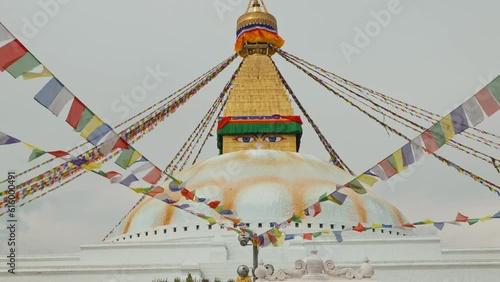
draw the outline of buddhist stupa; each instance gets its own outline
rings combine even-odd
[[[10,254],[0,256],[0,281],[67,281],[78,282],[157,281],[227,281],[250,282],[249,271],[252,266],[258,281],[384,281],[389,282],[412,281],[500,281],[500,248],[443,248],[436,230],[448,225],[464,223],[470,225],[499,216],[471,218],[459,213],[456,221],[444,222],[424,221],[411,224],[398,209],[373,191],[365,178],[349,188],[343,186],[355,178],[329,145],[330,162],[300,152],[302,134],[313,134],[302,127],[302,119],[310,121],[304,110],[294,112],[293,102],[298,102],[273,62],[275,53],[287,60],[281,47],[286,43],[278,33],[278,21],[268,11],[263,0],[249,0],[247,8],[237,22],[235,52],[215,68],[184,88],[180,95],[154,110],[152,116],[138,126],[135,122],[128,131],[145,134],[139,127],[150,131],[158,121],[172,113],[239,56],[242,61],[209,113],[200,125],[209,124],[218,131],[199,133],[217,140],[218,155],[177,172],[176,164],[169,165],[164,172],[169,174],[167,181],[146,181],[136,186],[124,185],[144,195],[129,213],[103,241],[81,246],[79,254],[21,255],[6,249],[7,243],[0,231],[0,253]],[[478,115],[473,120],[483,119],[478,112],[480,101],[474,96],[469,110]],[[139,173],[149,165],[134,148]],[[61,226],[67,237],[83,230],[73,225]],[[455,127],[452,113],[445,118],[448,131]],[[121,181],[111,176],[115,171],[98,171],[114,182]],[[20,207],[56,189],[59,185],[34,198],[28,198]],[[238,1],[210,1],[224,6]],[[162,169],[154,168],[155,177],[160,177]],[[126,147],[123,142],[115,141],[118,148]],[[15,260],[15,276],[9,272]],[[226,214],[238,215],[233,222]],[[73,176],[68,182],[81,175],[70,171]],[[15,67],[26,67],[23,60]],[[14,233],[10,231],[9,247]],[[334,194],[345,200],[343,204]],[[453,232],[451,225],[446,232]],[[275,237],[266,236],[273,232]]]
[[[250,228],[264,232],[271,222],[280,222],[288,218],[292,213],[302,210],[315,202],[323,193],[335,191],[337,184],[347,183],[354,177],[342,169],[312,156],[299,154],[302,125],[300,116],[295,115],[290,99],[271,57],[273,53],[269,46],[281,47],[285,41],[277,34],[277,20],[267,10],[263,1],[250,1],[248,9],[238,20],[236,50],[243,59],[242,66],[231,90],[223,115],[219,120],[217,135],[219,155],[186,169],[175,176],[184,182],[188,190],[195,191],[197,196],[218,200],[226,208],[237,212]],[[150,197],[134,209],[117,230],[113,241],[141,241],[140,235],[149,232],[153,234],[162,233],[155,240],[190,240],[207,234],[196,231],[213,229],[207,222]],[[333,230],[356,226],[358,222],[381,222],[394,225],[395,229],[389,232],[402,236],[408,234],[406,230],[396,228],[408,222],[399,210],[367,187],[367,194],[361,195],[348,188],[339,190],[348,196],[346,202],[341,206],[331,203],[323,205],[323,212],[313,219],[288,228],[328,228]],[[219,218],[218,214],[206,206],[198,205],[199,212]],[[182,196],[165,189],[165,193],[182,204]],[[237,241],[235,233],[228,240]]]

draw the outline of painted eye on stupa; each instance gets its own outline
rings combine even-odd
[[[264,139],[264,141],[268,142],[273,143],[279,142],[284,140],[284,138],[280,136],[265,136]]]
[[[235,140],[241,143],[248,143],[252,142],[256,140],[256,138],[254,137],[244,136],[246,137],[239,137],[235,138]]]

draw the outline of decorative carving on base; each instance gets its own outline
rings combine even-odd
[[[337,269],[334,261],[330,260],[324,261],[317,255],[318,251],[314,249],[311,253],[311,256],[303,260],[296,261],[294,269],[280,269],[275,271],[273,266],[269,264],[264,265],[261,261],[257,269],[259,273],[258,280],[279,281],[283,281],[288,279],[321,281],[322,280],[336,280],[333,278],[338,278],[355,279],[360,280],[364,278],[371,278],[374,274],[373,266],[370,265],[368,258],[364,258],[364,262],[359,269],[346,268],[344,269]]]

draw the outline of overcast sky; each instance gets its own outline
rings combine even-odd
[[[66,0],[14,1],[0,0],[0,21],[22,40],[32,53],[54,73],[66,86],[99,116],[115,125],[173,92],[208,70],[233,53],[236,20],[246,6],[246,1],[212,0],[156,1],[151,0],[135,1],[72,1]],[[365,86],[440,114],[451,111],[500,73],[499,1],[483,1],[450,0],[446,1],[409,0],[391,1],[272,0],[267,3],[269,10],[278,18],[280,34],[286,41],[285,50]],[[129,189],[108,182],[94,175],[87,174],[74,182],[18,210],[20,225],[18,236],[20,253],[78,253],[80,245],[99,242],[140,197]],[[430,157],[400,181],[393,184],[379,183],[373,188],[397,207],[412,221],[424,219],[452,220],[459,211],[472,217],[488,215],[500,210],[500,198],[475,182]],[[321,87],[276,55],[275,60],[293,89],[334,147],[356,173],[363,172],[404,144],[401,139],[387,132],[368,118]],[[47,80],[41,79],[31,81],[15,80],[5,72],[0,77],[0,130],[47,150],[68,149],[81,142],[82,138],[71,130],[62,117],[57,118],[32,99]],[[220,92],[236,66],[234,65],[135,146],[159,167],[166,166]],[[444,247],[499,247],[500,222],[491,221],[468,227],[446,227],[441,234]],[[26,163],[30,153],[22,144],[0,148],[0,178],[4,179],[10,169],[21,171],[37,163]],[[458,151],[443,149],[442,155],[498,184],[500,176],[495,170]],[[127,105],[124,100],[136,86],[140,86],[149,69],[158,69],[168,74],[145,97]],[[328,156],[309,125],[305,125],[301,152],[327,160]],[[478,126],[500,135],[500,114]],[[211,139],[202,156],[204,160],[217,154],[215,140]],[[368,40],[355,43],[360,31],[365,32],[367,27],[371,33]],[[392,16],[381,23],[375,23],[377,16],[388,13]],[[346,56],[347,45],[357,49],[355,53]],[[485,150],[500,159],[500,151]],[[0,252],[4,252],[6,243],[0,242]],[[1,228],[2,242],[7,233]]]

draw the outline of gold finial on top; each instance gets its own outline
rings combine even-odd
[[[237,40],[235,46],[235,51],[238,52],[240,56],[245,57],[252,54],[261,54],[272,55],[276,52],[272,48],[268,46],[270,44],[277,48],[281,48],[285,42],[278,34],[278,28],[276,18],[268,12],[267,8],[263,0],[249,0],[247,7],[244,14],[240,16],[237,22]]]
[[[244,14],[238,19],[237,26],[237,30],[239,30],[250,25],[257,24],[265,24],[270,26],[277,30],[277,20],[273,15],[269,14],[266,6],[263,0],[250,0]]]

